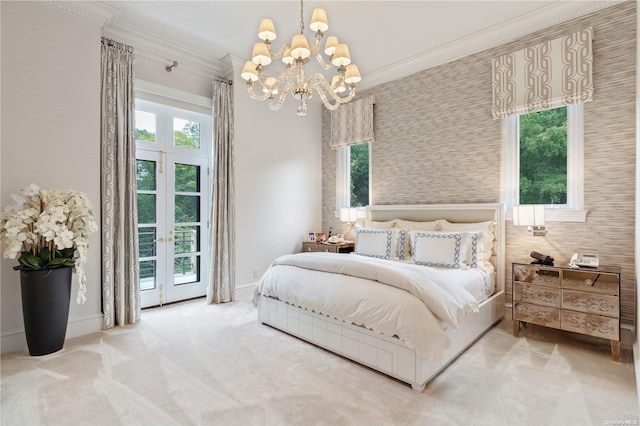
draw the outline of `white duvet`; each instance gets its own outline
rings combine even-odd
[[[290,304],[343,321],[365,327],[388,336],[396,336],[402,340],[420,356],[433,361],[439,359],[450,343],[444,331],[447,325],[454,327],[467,315],[478,311],[478,299],[462,286],[452,280],[451,270],[446,270],[349,254],[317,253],[303,253],[283,256],[275,260],[256,286],[254,302],[259,294],[276,298]],[[478,270],[461,271],[456,269],[455,276],[471,274],[478,277]]]

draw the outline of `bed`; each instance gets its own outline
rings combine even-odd
[[[369,206],[364,228],[356,230],[357,254],[302,253],[278,258],[261,279],[254,294],[254,301],[258,306],[258,318],[261,323],[268,325],[407,383],[415,390],[422,391],[426,384],[476,340],[504,317],[505,307],[504,282],[504,212],[502,204],[460,204],[456,205],[391,205]],[[386,255],[392,240],[392,260],[375,251],[381,244],[367,246],[383,235],[387,238]],[[491,223],[491,232],[479,232],[476,227]],[[450,245],[456,257],[447,257]]]

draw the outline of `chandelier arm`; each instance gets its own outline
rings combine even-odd
[[[270,102],[269,106],[272,111],[275,111],[279,110],[282,106],[286,98],[287,94],[291,91],[293,86],[293,81],[288,79],[286,87],[282,90],[278,98],[277,102]]]
[[[320,65],[324,70],[329,70],[335,67],[330,63],[325,62],[320,51],[317,47],[318,46],[310,46],[310,49],[312,53],[313,54]]]
[[[251,81],[247,81],[247,90],[251,98],[251,99],[261,101],[268,99],[271,97],[270,93],[265,93],[261,95],[257,95],[253,89],[253,85]]]
[[[272,59],[278,59],[282,58],[287,48],[290,48],[290,44],[284,44],[280,49],[280,50],[274,53],[273,54],[270,50],[270,55]]]

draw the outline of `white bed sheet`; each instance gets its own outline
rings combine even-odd
[[[274,264],[261,279],[256,288],[256,294],[277,298],[284,302],[343,321],[365,327],[388,336],[396,336],[402,340],[421,357],[434,361],[440,358],[443,351],[449,347],[450,343],[444,329],[448,326],[446,322],[436,317],[430,309],[417,297],[405,290],[367,279],[336,273],[331,273],[302,268],[297,266]],[[419,267],[430,270],[442,282],[464,289],[478,302],[485,299],[489,288],[493,288],[491,275],[479,270],[458,270],[439,268]],[[307,253],[299,255],[327,260],[345,256],[351,260],[362,257],[355,255],[344,255]],[[373,260],[368,258],[362,260],[369,265],[393,261]],[[465,314],[473,309],[465,306]],[[401,266],[401,262],[394,262],[394,267]],[[408,267],[416,269],[415,264]]]

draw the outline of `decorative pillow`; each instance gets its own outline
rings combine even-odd
[[[410,231],[413,253],[412,257],[413,263],[428,266],[458,268],[465,266],[464,261],[466,254],[466,244],[464,244],[465,234],[461,233],[431,232],[417,231]]]
[[[407,233],[412,230],[429,231],[435,231],[439,230],[439,221],[435,221],[421,222],[404,220],[398,219],[396,222],[396,227],[405,230]],[[412,251],[411,246],[411,240],[407,235],[407,240],[402,252],[399,251],[399,255],[400,259],[410,259]]]
[[[391,259],[397,257],[398,243],[398,234],[396,229],[382,229],[356,228],[355,233],[355,253],[361,255],[384,259]]]
[[[395,219],[390,221],[375,221],[367,219],[364,219],[364,224],[363,228],[376,229],[390,229],[396,227],[396,221]]]
[[[466,262],[469,266],[476,267],[482,267],[484,263],[489,262],[492,254],[496,224],[496,222],[492,221],[469,223],[454,223],[442,220],[440,224],[443,231],[466,231],[471,234],[478,233],[476,251],[476,257],[475,261],[471,258],[475,255],[472,253],[473,247],[473,241],[470,241],[470,249],[468,253]]]
[[[488,241],[487,234],[483,232],[467,232],[467,252],[465,262],[469,266],[474,268],[481,267],[484,262],[491,261],[493,241]]]

